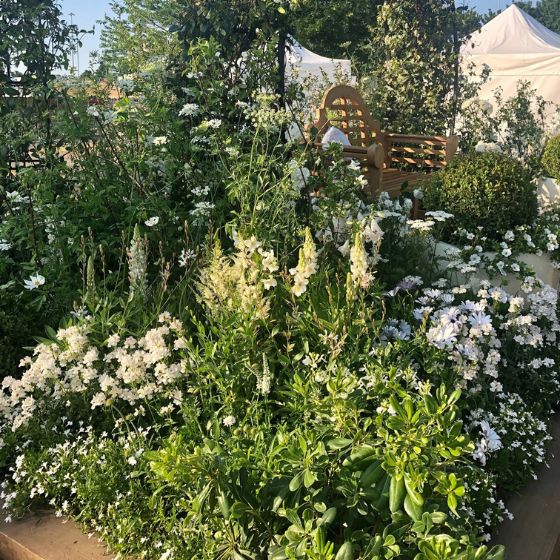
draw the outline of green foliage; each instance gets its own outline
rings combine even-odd
[[[490,237],[495,238],[516,226],[530,223],[537,217],[537,204],[535,188],[530,171],[519,162],[504,155],[489,153],[458,156],[444,169],[431,177],[425,192],[425,206],[429,209],[442,209],[454,215],[453,227],[460,227],[473,231],[480,227]]]
[[[351,58],[358,62],[357,66],[358,72],[362,63],[367,63],[366,47],[371,34],[371,29],[375,26],[378,8],[382,4],[382,0],[356,0],[349,2],[342,0],[307,0],[299,4],[293,18],[293,33],[295,38],[306,47],[324,56],[335,58]]]
[[[449,216],[436,211],[425,221],[409,220],[412,201],[407,194],[394,201],[384,194],[372,205],[363,201],[364,178],[359,165],[345,161],[337,145],[318,153],[311,145],[286,139],[285,128],[300,116],[287,111],[279,100],[278,47],[306,2],[183,0],[176,2],[121,3],[106,51],[107,82],[70,77],[46,85],[53,102],[48,111],[53,149],[45,156],[42,138],[24,127],[24,113],[12,109],[0,123],[2,155],[0,246],[0,342],[22,344],[39,333],[38,343],[14,376],[19,347],[3,355],[6,376],[0,391],[0,459],[6,507],[15,516],[46,504],[94,529],[116,552],[133,557],[220,560],[384,560],[395,559],[502,560],[503,549],[481,547],[482,536],[507,514],[494,480],[504,488],[519,488],[543,459],[548,433],[544,422],[559,394],[557,293],[553,290],[532,291],[537,281],[524,276],[525,298],[514,298],[489,283],[476,292],[442,278],[430,244]],[[504,157],[481,156],[460,177],[476,180],[494,195],[495,176],[509,185],[527,172]],[[167,23],[177,8],[178,43],[166,45],[161,30],[141,28],[153,22]],[[540,224],[534,242],[556,251],[551,217]],[[41,164],[8,171],[7,160],[30,150]],[[110,75],[141,64],[143,71],[114,81]],[[325,23],[343,8],[332,2]],[[140,43],[153,39],[151,52],[141,52]],[[477,180],[480,161],[487,162],[484,178]],[[288,101],[301,95],[296,88],[287,92]]]
[[[175,20],[177,7],[175,0],[115,0],[109,4],[113,15],[105,17],[101,35],[102,58],[100,72],[108,72],[121,76],[141,71],[150,65],[178,55],[179,45],[176,34],[170,33],[169,29]]]
[[[544,149],[541,160],[542,167],[548,176],[560,181],[560,136],[548,139]]]
[[[545,140],[546,116],[550,103],[545,101],[528,81],[519,81],[515,95],[507,99],[503,98],[501,89],[495,90],[493,103],[481,100],[475,97],[468,99],[463,105],[458,130],[461,138],[460,143],[462,151],[467,152],[474,150],[481,142],[484,149],[498,150],[512,157],[522,160],[536,170],[539,166],[539,157]]]
[[[453,41],[454,3],[437,1],[417,2],[413,0],[400,1],[388,0],[380,7],[371,42],[371,51],[374,58],[373,77],[369,78],[370,104],[374,113],[381,118],[384,128],[398,132],[417,133],[441,133],[450,119],[448,97],[453,92],[455,69],[458,63],[457,48]]]
[[[292,8],[298,4],[297,0],[236,0],[226,3],[216,0],[205,0],[198,2],[192,2],[188,0],[177,0],[180,15],[174,29],[178,31],[179,36],[187,48],[199,39],[213,39],[221,44],[232,65],[240,64],[239,58],[241,54],[247,51],[260,33],[267,37],[273,36],[281,29],[288,30],[290,18]]]
[[[0,93],[8,96],[27,95],[33,87],[39,85],[44,88],[53,75],[54,71],[68,67],[70,47],[78,41],[79,29],[75,26],[66,24],[61,18],[62,14],[59,4],[54,0],[47,0],[39,2],[35,0],[25,0],[18,2],[3,0],[0,4],[2,15],[0,22]],[[49,93],[43,90],[41,95],[45,96]]]
[[[559,0],[538,0],[536,7],[536,14],[533,16],[547,27],[556,33],[560,33],[560,4]]]

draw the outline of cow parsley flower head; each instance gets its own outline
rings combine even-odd
[[[197,114],[199,110],[199,105],[195,103],[186,103],[179,112],[179,116],[186,117],[188,117],[193,116]]]
[[[426,212],[426,216],[428,216],[432,218],[432,219],[436,221],[443,222],[454,217],[454,215],[446,212],[444,211],[430,211]]]
[[[435,223],[433,220],[408,220],[407,225],[413,230],[427,233],[431,231]]]

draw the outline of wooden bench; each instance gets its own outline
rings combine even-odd
[[[362,162],[363,172],[368,181],[366,196],[370,201],[375,198],[383,191],[388,192],[391,197],[398,197],[405,182],[410,187],[419,186],[425,181],[427,174],[444,167],[456,153],[459,139],[455,136],[426,136],[389,133],[381,130],[379,121],[374,120],[361,95],[351,86],[335,86],[327,91],[317,112],[317,120],[311,127],[312,140],[317,147],[322,147],[322,138],[331,126],[341,129],[347,137],[351,145],[343,147],[343,155],[357,159]]]

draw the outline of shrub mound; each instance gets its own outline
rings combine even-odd
[[[549,139],[544,149],[543,154],[541,159],[541,163],[547,175],[557,180],[560,180],[560,135]]]
[[[530,171],[519,162],[505,155],[493,153],[476,153],[457,157],[442,171],[432,176],[426,187],[424,204],[428,210],[443,210],[454,215],[454,219],[448,226],[453,227],[461,227],[474,232],[480,225],[489,237],[495,237],[516,226],[531,223],[537,216],[537,202],[535,190]]]

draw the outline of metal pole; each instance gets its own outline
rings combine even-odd
[[[73,44],[71,50],[71,65],[73,70],[76,70],[75,59],[75,44]],[[69,13],[71,26],[73,26],[73,18],[76,14],[72,12]]]

